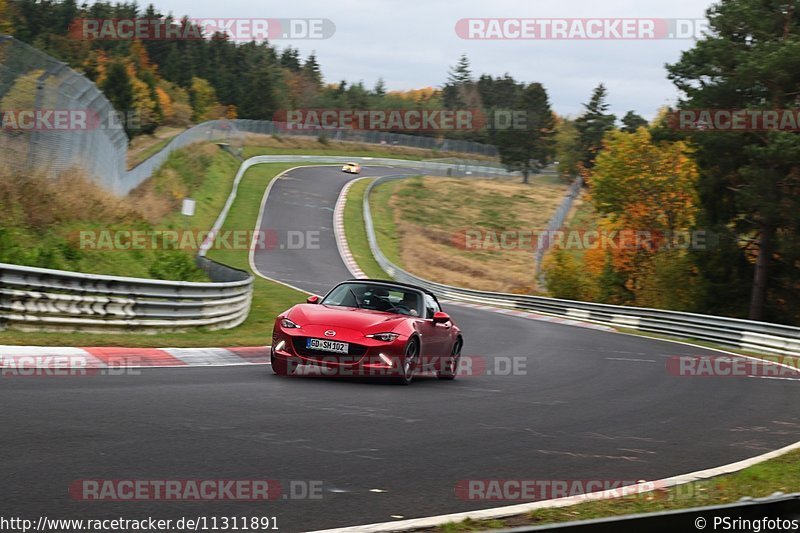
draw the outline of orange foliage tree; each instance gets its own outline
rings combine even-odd
[[[614,294],[601,284],[617,281],[633,302],[639,305],[688,309],[692,307],[693,290],[691,286],[692,268],[686,253],[692,242],[691,234],[698,210],[697,184],[698,170],[687,145],[681,141],[654,143],[648,130],[640,127],[636,132],[609,131],[604,137],[603,146],[589,179],[592,201],[601,218],[598,228],[612,236],[609,246],[599,247],[587,253],[586,264],[598,276],[601,294]],[[683,287],[669,287],[678,279],[684,279]]]

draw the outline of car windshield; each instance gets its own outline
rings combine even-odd
[[[323,300],[321,304],[326,305],[366,309],[412,316],[422,316],[423,300],[421,293],[413,289],[389,285],[368,283],[344,283],[334,288]]]

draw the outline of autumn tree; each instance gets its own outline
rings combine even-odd
[[[578,175],[580,169],[579,165],[582,154],[579,134],[574,120],[567,118],[559,118],[557,121],[555,138],[556,150],[555,157],[558,163],[557,169],[560,177],[566,181],[570,181]]]
[[[614,131],[607,133],[589,181],[593,205],[602,218],[600,227],[608,232],[615,232],[618,237],[617,246],[593,252],[606,256],[601,274],[601,293],[609,291],[621,294],[619,290],[604,285],[611,283],[619,286],[619,276],[625,276],[624,288],[632,294],[637,304],[666,307],[669,294],[662,292],[668,285],[663,276],[684,276],[683,282],[686,287],[693,285],[690,262],[686,260],[689,248],[698,243],[691,239],[690,231],[694,228],[698,212],[696,187],[698,178],[698,172],[688,147],[684,142],[654,143],[647,129],[641,128],[633,133]],[[684,296],[681,307],[685,309],[697,305],[692,300],[695,294]],[[671,257],[676,268],[668,267],[667,257]],[[646,302],[641,300],[646,291],[648,295]]]
[[[191,104],[193,111],[193,121],[199,122],[213,118],[218,118],[214,116],[214,111],[219,105],[214,88],[209,83],[206,79],[195,77],[192,81],[190,93]]]
[[[7,0],[0,0],[0,34],[8,34],[12,33],[13,28],[13,24],[11,18],[10,7]]]

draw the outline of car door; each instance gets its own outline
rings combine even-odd
[[[421,329],[422,337],[422,345],[421,352],[423,356],[423,360],[426,367],[430,367],[438,363],[438,360],[449,355],[449,346],[451,323],[443,324],[433,324],[433,317],[434,313],[441,311],[439,304],[434,298],[427,294],[424,295],[425,313],[425,318]]]

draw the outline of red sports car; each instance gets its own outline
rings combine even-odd
[[[349,376],[386,376],[402,384],[408,384],[417,371],[434,370],[440,379],[450,380],[456,377],[463,341],[461,331],[441,309],[435,294],[423,288],[391,281],[361,279],[345,281],[336,286],[323,298],[311,295],[305,304],[298,304],[278,316],[273,329],[271,362],[274,373],[281,376],[291,375],[299,365],[313,365],[324,375]]]

